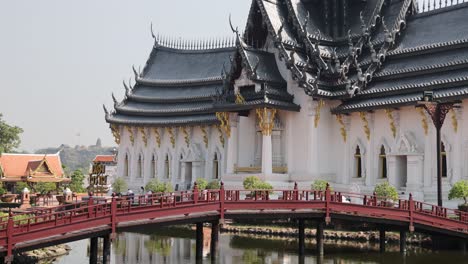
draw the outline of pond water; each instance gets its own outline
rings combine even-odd
[[[138,263],[195,263],[195,232],[188,230],[172,228],[154,230],[137,233],[121,233],[112,244],[111,263],[117,264]],[[398,245],[391,244],[386,247],[386,253],[381,254],[378,250],[378,244],[343,241],[332,241],[325,240],[325,256],[320,258],[315,255],[315,247],[314,240],[306,240],[307,249],[304,258],[304,263],[337,263],[341,264],[374,263],[417,263],[426,264],[433,263],[468,264],[468,256],[460,252],[434,252],[430,250],[411,246],[405,255],[398,253]],[[253,264],[267,263],[272,264],[289,264],[300,263],[297,251],[298,246],[295,239],[283,239],[246,235],[238,235],[222,233],[219,238],[219,249],[214,263],[232,264],[238,264],[242,263]],[[61,264],[81,264],[89,262],[88,253],[89,240],[82,240],[68,244],[73,248],[70,254],[59,259],[54,263]],[[205,235],[204,246],[204,258],[203,263],[212,263],[209,253],[210,245],[209,235]]]

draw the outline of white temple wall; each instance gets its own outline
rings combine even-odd
[[[153,154],[155,155],[156,179],[165,182],[170,182],[174,186],[179,185],[179,190],[184,189],[188,186],[192,187],[194,181],[198,178],[204,178],[210,181],[215,176],[213,166],[214,153],[217,153],[219,177],[221,176],[225,166],[225,150],[220,142],[218,129],[214,127],[207,127],[208,148],[204,141],[204,135],[199,127],[192,127],[191,129],[187,129],[189,141],[189,147],[185,140],[185,136],[181,129],[173,129],[175,144],[173,148],[168,130],[160,129],[161,141],[161,145],[159,148],[154,130],[147,128],[145,131],[147,139],[146,145],[143,139],[142,133],[133,127],[133,134],[134,140],[133,145],[130,139],[130,134],[128,130],[121,128],[121,134],[118,157],[118,177],[122,177],[127,180],[128,185],[134,192],[139,191],[141,186],[145,186],[152,179],[152,160]],[[129,175],[124,177],[125,159],[126,153],[128,156]],[[142,154],[142,172],[140,177],[138,165],[138,155]],[[169,178],[167,178],[165,161],[167,155],[169,159]]]
[[[238,133],[238,146],[237,167],[253,167],[259,165],[254,163],[256,159],[255,154],[260,153],[260,162],[261,160],[261,143],[259,145],[258,143],[256,127],[256,116],[255,110],[249,112],[249,117],[239,116]],[[259,141],[261,142],[261,137]]]

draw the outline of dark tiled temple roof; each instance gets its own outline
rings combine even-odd
[[[460,4],[448,8],[444,8],[427,13],[418,14],[408,19],[406,28],[394,48],[388,52],[386,59],[379,70],[374,73],[372,81],[358,94],[352,98],[345,99],[341,105],[331,111],[335,113],[347,113],[357,111],[363,111],[408,105],[415,105],[422,97],[423,91],[434,91],[435,98],[440,101],[457,100],[467,97],[468,74],[468,41],[468,26],[466,19],[468,4]]]
[[[132,89],[126,87],[125,99],[121,102],[115,102],[114,112],[106,115],[106,119],[110,124],[152,126],[168,126],[213,124],[218,122],[215,113],[212,98],[223,89],[225,78],[222,74],[223,67],[231,68],[230,57],[234,55],[236,49],[233,45],[226,42],[220,42],[216,44],[204,43],[175,44],[163,43],[157,39],[154,47],[142,73],[136,73],[136,83]]]
[[[235,54],[231,70],[229,74],[230,84],[226,90],[215,100],[216,108],[220,111],[243,111],[258,108],[271,107],[284,110],[299,111],[300,107],[293,102],[294,97],[287,92],[287,84],[281,75],[276,62],[275,54],[264,50],[256,49],[247,45],[239,36],[237,41],[238,45],[238,52]],[[246,72],[249,80],[261,87],[259,91],[243,91],[243,87],[239,87],[241,97],[245,101],[236,103],[237,96],[234,91],[234,81],[241,78],[242,71]]]
[[[418,12],[416,0],[352,0],[340,1],[318,0],[253,0],[244,37],[237,36],[237,46],[227,44],[219,41],[216,47],[191,43],[176,44],[172,41],[162,45],[158,40],[142,73],[136,73],[136,84],[133,89],[127,89],[124,101],[115,103],[115,112],[107,115],[106,120],[111,123],[139,125],[166,125],[216,123],[215,111],[240,111],[262,107],[273,107],[286,110],[298,111],[300,107],[294,103],[292,95],[287,92],[287,84],[278,69],[286,67],[290,72],[292,79],[311,97],[343,101],[332,112],[337,114],[416,104],[425,90],[434,91],[436,97],[442,101],[452,98],[464,98],[467,93],[468,79],[468,24],[466,20],[468,13],[468,3],[454,4],[428,12]],[[256,85],[257,91],[241,92],[244,102],[235,104],[239,96],[234,94],[233,83],[241,77],[242,72],[247,73],[247,78]],[[270,39],[273,46],[268,45]]]

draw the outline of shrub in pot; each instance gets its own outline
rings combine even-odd
[[[206,189],[213,190],[214,190],[220,189],[220,182],[217,180],[212,180],[214,181],[210,181],[206,187]]]
[[[325,180],[315,180],[311,185],[311,189],[317,191],[325,191],[326,189],[327,183],[331,192],[333,189],[329,183]]]
[[[384,183],[378,184],[376,185],[374,189],[375,194],[379,197],[379,200],[383,200],[386,206],[393,207],[395,201],[398,200],[398,193],[395,187],[391,185],[387,182],[382,182]]]
[[[456,199],[463,199],[465,203],[458,205],[459,210],[463,211],[468,212],[468,180],[463,180],[456,182],[452,187],[448,196],[449,200]]]

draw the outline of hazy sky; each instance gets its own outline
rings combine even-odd
[[[73,145],[77,144],[86,145],[94,144],[99,136],[104,145],[114,145],[113,140],[102,110],[103,102],[110,109],[113,105],[111,95],[112,91],[120,101],[125,93],[121,81],[133,77],[132,64],[143,67],[153,44],[150,32],[150,23],[153,22],[154,31],[177,37],[198,38],[217,36],[232,36],[227,19],[231,12],[234,25],[244,28],[250,6],[251,0],[95,0],[70,1],[66,0],[0,0],[0,111],[7,122],[24,128],[21,149],[32,151],[39,148],[57,146],[63,143]]]
[[[22,127],[25,131],[22,135],[22,149],[31,151],[38,148],[56,146],[63,143],[73,145],[77,144],[86,145],[94,144],[99,136],[105,146],[114,144],[110,131],[104,119],[102,104],[105,103],[109,109],[113,106],[111,95],[113,91],[120,101],[125,93],[121,81],[133,76],[131,65],[143,67],[153,44],[150,32],[150,23],[153,22],[155,31],[175,37],[198,38],[217,36],[232,36],[228,22],[228,17],[231,12],[234,25],[244,28],[250,6],[251,0],[81,0],[0,0],[0,111],[7,122]]]

